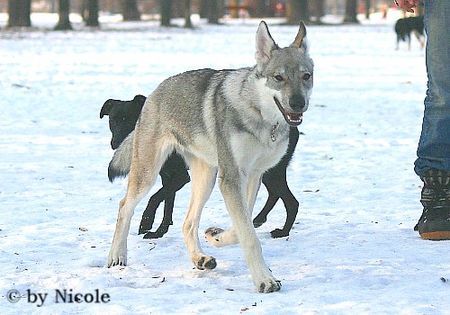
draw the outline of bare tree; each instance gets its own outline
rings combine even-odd
[[[125,21],[137,21],[141,20],[141,16],[137,5],[137,0],[121,0],[122,12],[124,22]]]
[[[300,21],[309,22],[310,20],[310,16],[308,6],[308,0],[289,0],[288,20],[288,24],[299,24]]]
[[[160,0],[161,23],[161,26],[166,26],[166,27],[171,25],[172,7],[172,0]]]
[[[8,22],[7,27],[31,27],[31,20],[30,16],[31,12],[31,0],[8,0]]]
[[[99,25],[99,19],[98,21],[99,13],[99,4],[98,0],[88,0],[87,5],[87,14],[86,25],[89,26],[94,27],[98,27]]]
[[[323,17],[325,13],[324,4],[324,0],[315,0],[309,3],[312,5],[312,14],[316,19],[315,23],[320,24],[321,24],[321,17]]]
[[[211,24],[219,24],[219,19],[220,13],[219,15],[220,8],[219,1],[221,0],[208,0],[209,6],[208,19],[208,23]]]
[[[347,23],[359,23],[359,21],[357,19],[357,0],[346,0],[346,4],[344,22]]]
[[[366,19],[370,19],[370,14],[371,4],[371,0],[365,0],[365,13]]]
[[[254,17],[265,17],[267,13],[267,9],[266,0],[256,0],[255,3],[255,8],[253,14]]]
[[[201,0],[200,3],[200,16],[203,18],[207,18],[209,24],[219,24],[219,20],[221,7],[220,4],[221,0]]]
[[[57,24],[54,29],[57,30],[72,30],[72,26],[69,18],[70,10],[70,0],[59,0],[58,3],[58,8],[59,20]]]
[[[184,27],[187,28],[191,28],[193,27],[191,19],[191,0],[184,0],[184,11],[185,23]]]

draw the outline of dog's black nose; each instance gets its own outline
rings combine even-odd
[[[289,99],[289,103],[291,108],[296,111],[301,111],[305,108],[306,104],[305,98],[301,95],[297,94],[295,95],[294,95]]]

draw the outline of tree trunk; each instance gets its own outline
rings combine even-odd
[[[70,10],[70,0],[59,0],[58,4],[58,8],[59,20],[57,24],[54,29],[57,30],[72,30],[72,26],[69,18]]]
[[[357,0],[346,0],[346,6],[344,22],[347,23],[359,23],[359,21],[357,19]]]
[[[92,27],[98,27],[99,25],[98,16],[99,18],[99,4],[98,0],[88,0],[87,15],[86,25]]]
[[[208,18],[209,12],[209,5],[210,1],[212,2],[215,0],[200,0],[199,3],[199,12],[200,18]]]
[[[255,3],[255,8],[254,12],[253,17],[266,17],[267,15],[266,4],[266,0],[256,0]]]
[[[171,10],[172,6],[172,0],[160,0],[161,26],[167,26],[165,27],[171,26],[171,18],[172,14]]]
[[[315,22],[318,24],[322,23],[321,22],[321,17],[324,16],[325,12],[324,7],[324,0],[314,0],[312,4],[313,4],[313,11],[314,9],[313,15],[315,16],[316,20]]]
[[[306,0],[289,0],[288,5],[289,3],[288,18],[288,24],[293,24],[297,25],[301,22],[299,21],[309,22],[310,20],[310,16],[308,8],[308,1]]]
[[[184,27],[187,28],[192,28],[193,26],[191,20],[191,0],[184,0],[184,11],[185,23]]]
[[[208,0],[209,5],[208,16],[208,23],[211,24],[219,24],[219,1],[221,0]],[[207,0],[203,0],[205,1]]]
[[[239,1],[237,0],[231,0],[228,2],[230,9],[230,16],[233,18],[238,18],[239,16],[239,11],[238,7],[239,5]]]
[[[8,0],[8,22],[7,27],[31,27],[31,20],[30,16],[31,12],[31,0]]]
[[[370,19],[370,14],[371,4],[371,0],[365,0],[365,13],[366,19]]]
[[[88,14],[88,0],[81,0],[80,9],[80,14],[82,18],[83,22],[87,22]]]
[[[121,0],[122,10],[123,20],[126,21],[140,21],[141,19],[140,13],[138,9],[137,2],[136,0]]]

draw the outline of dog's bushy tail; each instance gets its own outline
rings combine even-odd
[[[115,178],[120,177],[125,177],[129,173],[130,169],[133,151],[133,147],[134,131],[132,131],[125,139],[115,151],[112,159],[109,164],[108,169],[108,175],[110,182],[113,182]]]

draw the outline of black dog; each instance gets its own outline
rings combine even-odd
[[[169,225],[173,224],[172,217],[175,195],[184,185],[190,181],[186,165],[182,157],[174,151],[168,158],[160,171],[163,187],[151,197],[141,219],[139,234],[145,234],[143,238],[160,238],[168,231]],[[287,217],[285,223],[282,229],[276,229],[270,232],[273,238],[288,236],[296,217],[298,211],[299,203],[290,190],[287,184],[286,177],[286,169],[292,157],[299,138],[299,132],[297,128],[291,128],[289,136],[289,145],[286,153],[278,164],[263,175],[262,182],[266,186],[269,195],[266,203],[261,212],[257,215],[253,221],[255,227],[261,226],[267,219],[267,215],[273,208],[280,197],[286,207]],[[115,150],[134,128],[146,99],[143,95],[136,95],[132,101],[123,101],[110,99],[105,102],[100,113],[100,119],[105,115],[109,115],[109,124],[112,134],[111,147]],[[155,232],[150,231],[154,222],[156,211],[160,203],[165,200],[164,213],[163,221]]]
[[[399,41],[408,41],[408,49],[412,48],[411,47],[411,34],[413,31],[420,43],[422,49],[424,46],[424,20],[422,15],[417,17],[412,17],[402,18],[397,21],[394,28],[397,35],[397,44],[396,49],[399,49]]]

